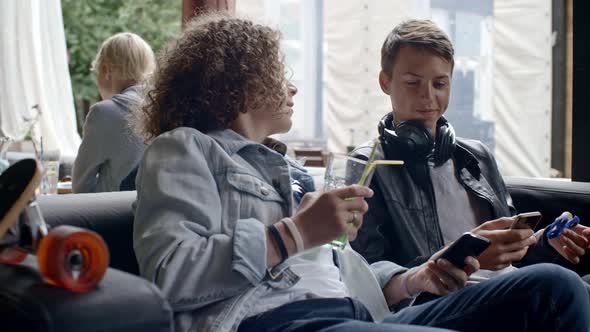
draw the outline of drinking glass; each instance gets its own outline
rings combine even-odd
[[[355,184],[364,185],[368,185],[370,182],[374,168],[369,166],[367,161],[352,157],[344,154],[330,153],[328,157],[324,180],[324,191],[329,191],[346,186]],[[346,233],[331,242],[332,246],[336,248],[343,249],[348,242],[348,237]],[[347,199],[359,199],[354,197],[346,198]]]
[[[54,161],[44,160],[42,163],[43,171],[42,173],[43,175],[41,183],[41,194],[58,194],[59,165],[59,161]]]

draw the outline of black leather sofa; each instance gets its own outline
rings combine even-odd
[[[506,177],[505,181],[516,207],[519,212],[538,211],[542,212],[543,216],[540,226],[546,226],[562,213],[566,209],[580,217],[584,224],[590,224],[590,183],[580,182],[572,182],[564,180],[542,179],[536,179],[517,177]]]
[[[156,286],[137,276],[138,268],[132,248],[132,225],[133,219],[132,204],[135,198],[135,192],[42,196],[38,200],[46,221],[52,226],[64,224],[78,226],[93,230],[101,234],[109,246],[111,263],[105,278],[96,290],[85,294],[77,294],[45,284],[35,269],[34,260],[30,256],[25,265],[13,266],[0,264],[0,329],[5,330],[2,322],[18,323],[20,331],[172,331],[172,312]],[[520,212],[539,210],[543,213],[545,224],[557,217],[565,207],[585,221],[590,221],[590,183],[573,183],[564,181],[517,178],[506,178],[508,188]]]
[[[131,205],[135,198],[135,192],[117,192],[113,193],[40,196],[38,201],[46,221],[51,226],[66,224],[94,230],[102,236],[109,247],[110,257],[110,267],[98,287],[93,291],[82,294],[75,293],[46,284],[36,269],[36,256],[29,256],[22,265],[10,265],[0,264],[0,331],[53,331],[58,332],[81,331],[89,332],[108,331],[141,331],[168,332],[173,330],[172,310],[156,286],[138,276],[138,268],[133,251],[131,238],[133,217]]]
[[[543,218],[538,227],[544,227],[549,224],[565,210],[567,210],[581,218],[583,224],[590,225],[590,183],[547,179],[535,179],[516,177],[506,177],[505,181],[516,207],[519,212],[538,211],[542,212]],[[581,258],[581,262],[576,265],[570,263],[559,255],[555,255],[554,262],[571,269],[575,271],[582,276],[590,275],[590,252]]]

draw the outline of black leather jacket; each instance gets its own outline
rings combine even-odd
[[[400,167],[392,166],[378,166],[372,179],[371,186],[375,194],[369,201],[369,211],[364,216],[362,226],[352,247],[366,258],[370,263],[382,260],[388,260],[408,267],[419,265],[444,246],[443,238],[436,210],[436,202],[427,162],[414,162]],[[461,184],[470,192],[489,203],[492,219],[515,215],[516,211],[493,156],[487,147],[479,141],[457,138],[457,145],[453,155]],[[554,258],[555,253],[542,238],[539,244],[528,250],[527,256],[531,256],[527,264]],[[351,155],[367,160],[372,147],[372,141],[360,146],[353,151]],[[378,149],[375,159],[384,159],[383,151]]]

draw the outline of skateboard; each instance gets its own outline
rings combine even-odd
[[[100,281],[108,268],[109,260],[109,251],[104,241],[96,232],[68,225],[61,225],[51,229],[46,224],[35,198],[41,178],[40,164],[34,159],[25,159],[16,163],[4,171],[0,176],[0,263],[11,264],[17,264],[23,261],[28,254],[37,254],[39,270],[48,283],[76,292],[87,292],[94,288]]]

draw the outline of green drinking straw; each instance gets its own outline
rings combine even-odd
[[[372,171],[377,165],[402,165],[405,163],[400,160],[374,160],[377,148],[379,144],[379,140],[375,140],[375,141],[368,159],[357,185],[365,185],[365,182]],[[342,249],[343,249],[348,241],[348,235],[344,234],[338,238],[333,241],[334,244]]]
[[[371,168],[370,166],[375,156],[377,148],[379,144],[379,140],[375,140],[374,144],[368,158],[367,163],[364,168],[362,175],[357,184],[360,185],[364,185],[364,183],[369,174]]]

